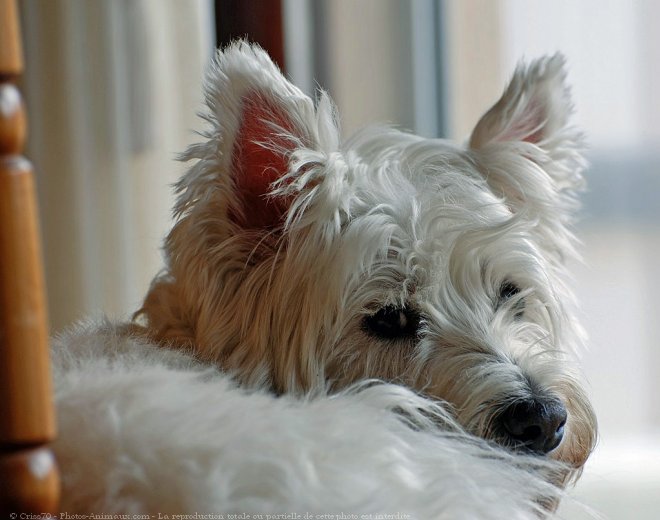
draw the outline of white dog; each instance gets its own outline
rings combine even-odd
[[[528,518],[562,495],[556,485],[577,476],[595,443],[596,422],[571,355],[582,339],[571,313],[572,297],[565,281],[565,260],[573,254],[570,221],[582,179],[581,135],[569,126],[571,107],[559,55],[519,67],[501,99],[476,125],[466,148],[381,127],[364,129],[342,145],[332,101],[322,92],[317,104],[285,79],[262,50],[239,41],[218,54],[207,80],[206,142],[190,147],[183,159],[196,161],[178,185],[177,220],[165,244],[167,268],[154,282],[134,324],[73,332],[55,343],[55,363],[62,436],[57,447],[73,509],[82,505],[116,511],[203,511],[218,513],[398,514],[416,518]],[[374,379],[394,384],[364,384]]]

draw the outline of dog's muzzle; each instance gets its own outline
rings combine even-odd
[[[504,409],[499,418],[499,430],[504,443],[516,449],[521,449],[544,455],[558,447],[563,437],[567,414],[566,408],[560,400],[554,397],[548,398],[535,398],[516,402]]]

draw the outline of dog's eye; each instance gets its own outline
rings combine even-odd
[[[386,306],[374,314],[365,318],[363,323],[365,331],[372,336],[383,339],[393,339],[410,338],[416,336],[418,331],[420,319],[418,313],[411,309],[404,307]]]
[[[498,297],[498,307],[502,305],[512,298],[518,295],[521,291],[520,287],[514,283],[506,280],[500,287]],[[523,299],[519,299],[512,308],[515,310],[514,318],[518,319],[523,316],[525,304]]]
[[[521,289],[515,284],[506,280],[501,286],[499,290],[499,301],[503,302],[515,296],[521,292]]]

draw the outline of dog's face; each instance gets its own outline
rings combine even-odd
[[[243,383],[289,393],[343,388],[354,382],[372,378],[402,383],[451,404],[460,423],[477,435],[552,456],[579,469],[595,444],[595,419],[574,367],[573,350],[580,342],[580,331],[571,314],[571,294],[565,279],[565,260],[572,255],[572,236],[567,228],[581,181],[580,136],[567,125],[571,109],[559,56],[519,68],[500,101],[478,122],[467,147],[426,139],[387,128],[367,128],[342,145],[331,102],[323,93],[317,104],[285,80],[262,50],[240,42],[219,54],[207,82],[208,121],[207,142],[190,148],[184,158],[197,160],[178,186],[177,222],[166,242],[168,272],[155,281],[142,310],[152,335],[164,342],[192,345],[199,355],[234,373]]]

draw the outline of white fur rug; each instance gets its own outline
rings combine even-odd
[[[197,518],[230,518],[232,514],[249,514],[248,518],[316,518],[515,519],[538,518],[539,498],[556,499],[561,493],[535,475],[552,469],[535,459],[511,455],[461,433],[440,407],[399,386],[379,384],[363,385],[341,395],[299,399],[241,390],[227,376],[181,353],[165,350],[119,333],[120,328],[107,324],[82,326],[54,340],[53,357],[60,436],[54,446],[63,477],[63,511],[70,513],[147,513],[154,514],[197,513]]]

